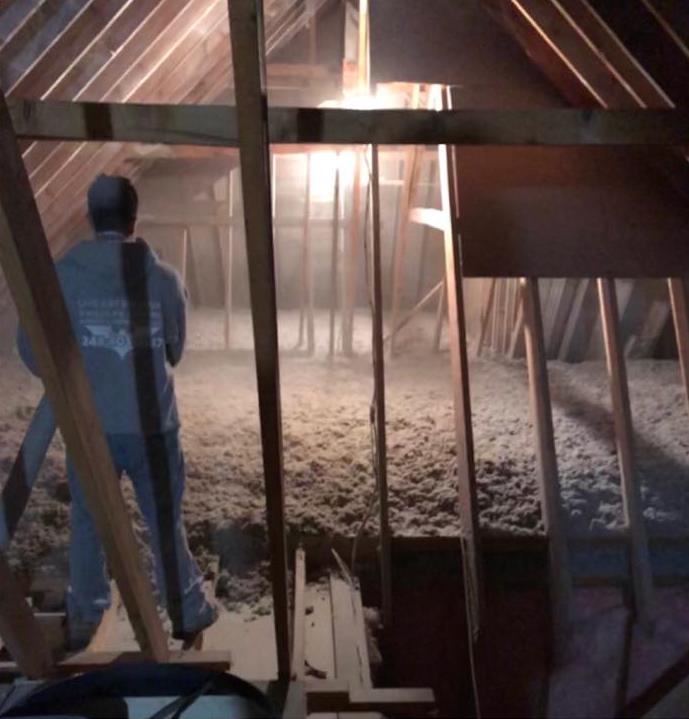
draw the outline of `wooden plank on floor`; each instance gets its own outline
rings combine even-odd
[[[344,681],[355,687],[373,687],[365,622],[360,590],[344,580],[331,575],[330,580],[330,591],[332,611],[335,663],[335,676],[338,681]]]
[[[333,712],[339,714],[354,712],[359,713],[378,712],[387,717],[426,716],[436,708],[434,694],[431,689],[404,688],[376,689],[350,687],[347,683],[339,681],[333,682],[311,682],[306,684],[307,705],[309,713]]]
[[[642,625],[651,626],[655,620],[656,610],[647,534],[644,522],[643,507],[635,456],[635,443],[626,368],[620,333],[618,305],[614,279],[603,278],[598,280],[598,286],[608,371],[611,387],[616,443],[621,480],[624,512],[630,535],[631,567],[636,615]]]
[[[2,156],[0,167],[0,260],[49,398],[105,551],[112,574],[119,586],[140,646],[156,660],[165,661],[167,657],[167,641],[157,611],[150,580],[146,574],[105,437],[102,430],[45,235],[11,123],[4,96],[0,93],[0,145]]]
[[[4,554],[0,550],[0,634],[9,652],[24,675],[30,678],[40,678],[48,676],[52,670],[52,659],[50,650],[45,637],[17,582],[14,578]]]
[[[363,684],[362,670],[357,645],[354,611],[351,599],[350,588],[347,582],[331,573],[330,580],[330,590],[332,610],[335,659],[335,678],[358,685]]]
[[[275,271],[271,205],[265,59],[262,3],[254,0],[232,0],[228,2],[238,125],[246,239],[259,400],[263,462],[264,470],[276,641],[279,678],[285,680],[290,678],[290,628],[285,517],[284,512],[284,484]]]
[[[529,381],[529,391],[532,419],[535,431],[536,453],[539,472],[539,485],[543,523],[548,540],[549,572],[552,630],[556,655],[561,658],[567,641],[572,593],[572,584],[567,543],[565,519],[562,511],[547,365],[544,334],[538,283],[537,278],[527,278],[522,281],[522,304],[524,311],[524,330]]]
[[[140,652],[100,651],[102,652],[83,652],[70,656],[59,663],[55,668],[57,674],[64,676],[120,664],[146,662],[145,655]],[[192,651],[170,651],[168,662],[212,669],[219,671],[229,671],[231,667],[231,657],[228,651]]]

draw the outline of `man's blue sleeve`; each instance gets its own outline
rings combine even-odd
[[[30,347],[26,333],[20,325],[17,334],[17,346],[20,357],[30,372],[36,376],[40,376],[32,351]]]
[[[165,292],[164,297],[164,326],[166,354],[168,362],[173,366],[177,365],[182,357],[186,339],[186,291],[178,274],[173,268],[164,267]]]

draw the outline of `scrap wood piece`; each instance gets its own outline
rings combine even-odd
[[[349,681],[354,686],[371,687],[372,683],[364,618],[359,590],[346,581],[330,574],[330,587],[332,608],[335,655],[335,675],[337,679]]]
[[[104,651],[107,645],[113,630],[116,624],[121,604],[121,596],[115,582],[111,582],[111,601],[110,606],[104,613],[100,623],[87,647],[85,651],[90,652],[97,652]]]

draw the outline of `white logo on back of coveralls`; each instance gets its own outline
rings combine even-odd
[[[143,311],[148,315],[148,332],[144,325],[133,337],[130,328],[130,303],[122,299],[91,299],[78,302],[79,323],[89,332],[81,334],[81,347],[104,349],[113,351],[122,359],[135,347],[161,348],[164,344],[162,333],[162,316],[160,302],[150,302],[144,307],[131,307],[135,317]]]

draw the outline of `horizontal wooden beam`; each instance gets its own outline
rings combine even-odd
[[[689,145],[689,110],[587,110],[564,108],[541,110],[420,110],[390,109],[368,110],[273,107],[268,110],[268,126],[271,143],[288,144],[368,144],[543,145]],[[16,134],[22,139],[43,140],[132,142],[233,147],[238,146],[236,108],[228,106],[118,104],[114,103],[81,103],[8,100]]]
[[[146,654],[138,651],[85,651],[73,655],[56,664],[52,669],[52,673],[57,676],[69,676],[74,674],[106,668],[115,665],[149,662]],[[180,664],[222,671],[229,671],[232,664],[230,652],[224,651],[215,651],[178,650],[170,652],[168,662],[174,664]],[[19,676],[20,668],[13,662],[0,662],[0,677],[9,678]]]
[[[440,210],[432,208],[424,208],[418,207],[412,209],[410,212],[410,221],[427,226],[431,227],[440,231],[444,232],[446,228],[445,214]]]
[[[434,694],[431,689],[423,688],[371,688],[350,686],[348,682],[338,681],[323,681],[306,684],[307,707],[309,713],[333,712],[338,713],[356,712],[361,713],[375,713],[379,712],[388,717],[425,716],[436,707]]]

